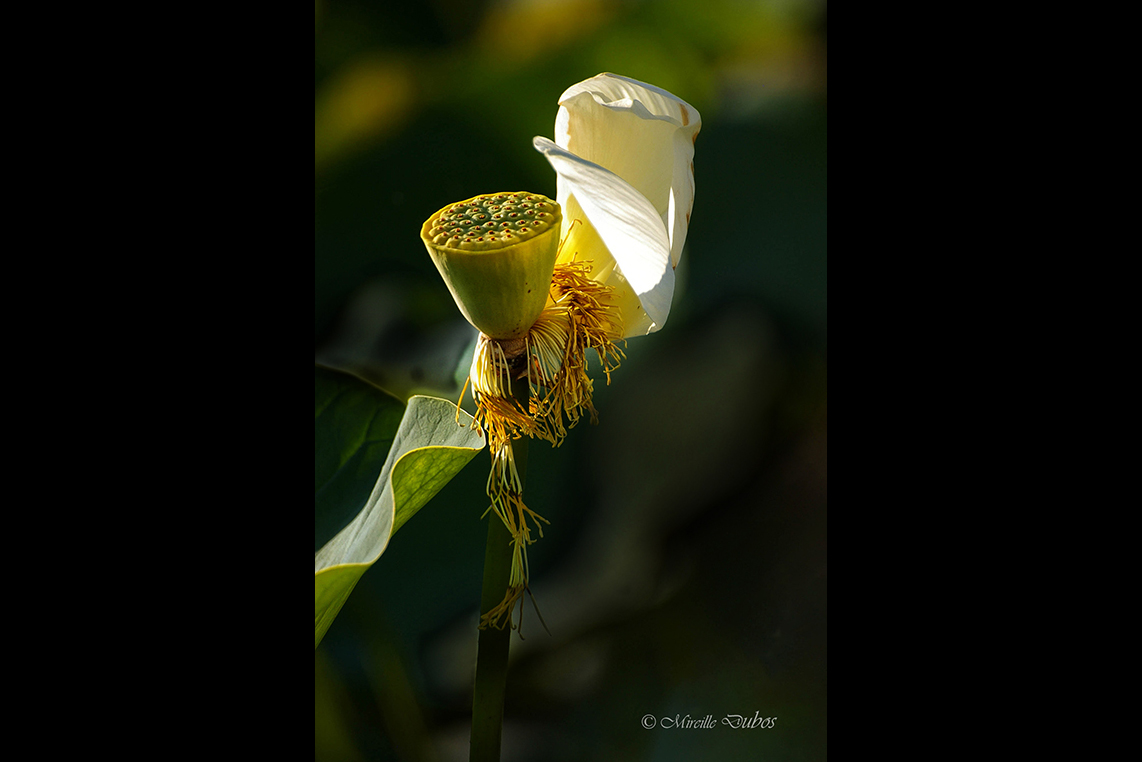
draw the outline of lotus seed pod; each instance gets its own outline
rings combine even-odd
[[[538,318],[546,303],[558,250],[562,213],[556,202],[542,195],[524,192],[483,195],[445,207],[431,216],[422,227],[421,236],[431,257],[465,318],[482,333],[493,339],[509,339],[523,337]]]

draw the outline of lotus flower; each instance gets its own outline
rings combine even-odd
[[[698,110],[663,89],[607,72],[570,87],[560,96],[554,142],[537,136],[533,146],[545,155],[558,175],[557,200],[562,209],[566,234],[559,260],[591,261],[591,279],[615,289],[615,300],[621,312],[624,338],[659,331],[669,315],[674,286],[674,270],[680,259],[688,229],[694,196],[693,154],[701,122]]]
[[[511,442],[522,437],[541,438],[557,446],[584,412],[595,420],[586,349],[595,349],[608,381],[624,355],[618,345],[623,339],[659,331],[669,316],[674,287],[674,271],[683,250],[694,197],[693,153],[701,122],[696,109],[660,88],[611,74],[601,74],[567,89],[559,100],[554,141],[538,137],[532,142],[557,171],[557,210],[547,198],[526,192],[487,194],[443,208],[425,222],[420,235],[464,316],[480,330],[469,378],[477,404],[475,424],[486,431],[493,460],[487,488],[492,510],[512,535],[513,554],[509,587],[502,602],[481,616],[481,626],[503,627],[527,586],[526,546],[533,542],[530,525],[546,521],[525,506]],[[526,379],[526,400],[516,385]]]

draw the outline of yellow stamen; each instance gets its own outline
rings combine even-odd
[[[625,356],[617,344],[622,338],[622,326],[612,298],[613,289],[590,279],[591,263],[574,261],[555,265],[548,304],[523,340],[499,341],[480,334],[469,377],[477,407],[474,421],[486,432],[493,461],[487,487],[491,510],[505,525],[512,537],[513,555],[509,587],[502,602],[482,617],[480,627],[510,625],[512,610],[528,586],[527,546],[533,542],[528,518],[543,537],[540,522],[549,523],[522,503],[522,487],[512,454],[511,441],[525,436],[542,439],[557,447],[586,411],[595,423],[598,415],[592,403],[593,382],[588,375],[587,348],[597,351],[607,380]],[[527,409],[512,396],[512,380],[526,378],[528,385]]]

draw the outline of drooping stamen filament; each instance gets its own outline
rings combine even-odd
[[[504,600],[481,618],[481,627],[492,626],[500,628],[511,621],[511,612],[528,585],[527,546],[534,541],[528,519],[542,535],[541,523],[549,523],[523,503],[522,488],[512,453],[511,441],[525,436],[542,439],[557,447],[585,411],[595,423],[598,417],[592,402],[593,383],[588,374],[587,348],[597,350],[607,382],[625,355],[616,343],[622,340],[622,325],[611,298],[613,290],[589,278],[590,262],[571,262],[555,265],[549,302],[523,340],[501,342],[480,334],[469,377],[477,405],[475,421],[487,434],[492,460],[487,489],[493,511],[512,536],[513,554],[510,582]],[[527,409],[512,396],[512,380],[527,378]]]

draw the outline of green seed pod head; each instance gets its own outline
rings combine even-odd
[[[522,192],[481,195],[446,207],[431,216],[422,226],[421,237],[464,317],[482,333],[493,339],[519,338],[527,333],[545,306],[557,255],[562,216],[559,204],[543,195]]]

